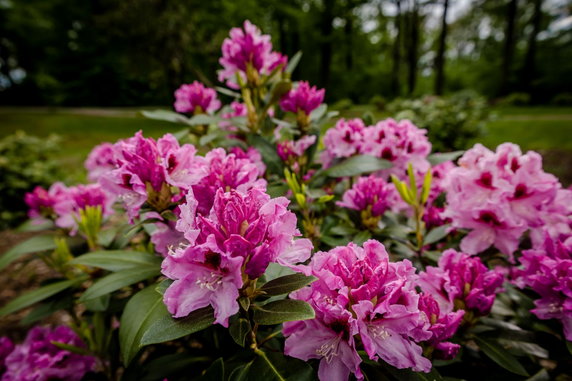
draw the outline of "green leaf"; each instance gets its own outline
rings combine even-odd
[[[268,282],[261,287],[261,291],[263,291],[269,295],[281,295],[286,294],[299,289],[313,282],[316,278],[312,276],[306,276],[297,272],[296,274],[288,275],[277,278]]]
[[[360,232],[354,236],[353,241],[356,245],[360,245],[360,247],[363,243],[371,238],[371,232],[367,230]]]
[[[447,236],[450,225],[448,223],[447,225],[443,225],[433,229],[424,237],[423,243],[426,245],[432,244],[439,241],[445,237]]]
[[[213,363],[206,371],[198,380],[203,381],[225,381],[224,374],[224,363],[222,358],[220,358],[213,362]]]
[[[311,366],[306,362],[290,357],[285,356],[281,353],[264,352],[258,349],[257,353],[258,355],[254,362],[246,369],[248,373],[240,379],[249,380],[280,381],[312,381],[317,379],[315,372]]]
[[[144,117],[151,119],[171,122],[174,123],[181,123],[188,124],[189,119],[183,115],[172,111],[166,110],[156,110],[152,111],[146,110],[141,112]]]
[[[178,353],[166,355],[155,359],[144,365],[142,372],[142,378],[136,379],[139,381],[153,381],[162,380],[178,373],[192,366],[196,366],[195,364],[199,362],[209,362],[212,360],[208,357],[195,357],[186,351],[182,353]]]
[[[302,56],[302,52],[300,51],[298,51],[289,61],[287,66],[286,67],[285,71],[291,75],[297,66]]]
[[[239,318],[231,324],[229,328],[229,332],[234,341],[239,345],[243,347],[245,346],[247,336],[251,332],[252,328],[249,321],[244,318]]]
[[[254,321],[261,325],[269,325],[280,324],[289,321],[294,321],[311,319],[315,317],[315,313],[312,307],[304,301],[287,299],[271,302],[263,306],[259,306],[255,309],[254,316]]]
[[[85,301],[85,306],[87,310],[95,312],[100,311],[104,311],[108,308],[110,300],[110,296],[108,293],[97,298],[95,298]]]
[[[435,153],[428,156],[427,158],[429,162],[432,166],[434,166],[447,161],[453,161],[460,157],[460,156],[464,154],[465,151],[452,151],[454,152],[440,153]]]
[[[0,270],[1,270],[17,259],[27,254],[43,251],[52,250],[56,248],[56,246],[53,235],[37,235],[13,247],[4,253],[0,258]]]
[[[41,301],[66,289],[85,280],[87,278],[80,278],[78,279],[61,281],[44,286],[24,294],[11,301],[0,309],[0,317],[20,310],[29,306],[37,302]]]
[[[163,314],[152,322],[145,330],[141,340],[141,345],[147,345],[160,343],[177,339],[205,329],[211,326],[214,322],[214,309],[209,306],[193,312],[184,318],[176,319],[171,316],[165,308]]]
[[[82,255],[69,262],[72,264],[82,265],[100,268],[114,272],[137,268],[137,267],[154,266],[160,267],[162,260],[158,257],[150,253],[137,251],[117,250],[108,251],[97,251]]]
[[[170,285],[172,285],[174,281],[171,279],[165,279],[159,283],[156,288],[156,290],[160,295],[164,295],[164,294]]]
[[[283,266],[277,263],[270,263],[266,270],[264,274],[264,278],[265,278],[267,282],[278,278],[287,275],[291,275],[296,273],[291,269],[285,266]]]
[[[219,122],[221,118],[218,117],[205,114],[199,114],[192,117],[186,121],[186,124],[193,126],[196,125],[206,125],[215,124]]]
[[[566,341],[566,345],[568,350],[571,355],[572,355],[572,341]]]
[[[149,326],[158,319],[168,313],[160,295],[155,291],[156,285],[151,285],[133,296],[126,305],[120,321],[119,337],[121,352],[123,360],[126,365],[130,363],[142,346],[141,339],[144,333]]]
[[[115,291],[130,285],[158,275],[160,274],[160,267],[154,266],[142,266],[125,270],[108,275],[98,280],[90,287],[86,291],[79,299],[80,302],[84,302],[87,300],[95,298]]]
[[[74,353],[82,355],[91,355],[93,354],[89,351],[87,349],[71,345],[61,342],[55,341],[51,341],[51,344],[61,349]]]
[[[329,168],[322,173],[329,177],[339,178],[340,177],[349,177],[377,171],[391,167],[391,163],[387,160],[379,159],[373,156],[367,155],[358,155],[349,158]]]
[[[487,340],[477,336],[475,336],[475,340],[481,349],[489,358],[502,367],[514,373],[519,375],[528,377],[529,375],[525,368],[520,363],[515,357],[495,342]]]
[[[223,87],[216,86],[215,89],[220,93],[229,96],[233,98],[240,98],[241,96],[241,94],[237,92],[233,91]]]
[[[283,173],[283,165],[282,161],[278,155],[275,148],[272,144],[262,137],[254,134],[249,134],[247,137],[248,143],[259,151],[262,157],[264,162],[267,166],[268,170],[272,173],[280,175],[284,174]]]

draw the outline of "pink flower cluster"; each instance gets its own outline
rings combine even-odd
[[[176,228],[183,233],[189,244],[178,248],[165,258],[162,265],[162,271],[165,276],[176,281],[166,290],[164,301],[169,311],[176,317],[183,317],[196,310],[210,305],[214,308],[216,322],[228,327],[228,318],[238,312],[239,306],[237,300],[240,290],[249,279],[256,279],[261,276],[272,261],[291,268],[308,259],[313,245],[308,239],[293,239],[301,234],[296,227],[296,216],[286,208],[290,201],[283,197],[272,199],[263,190],[255,188],[243,192],[234,190],[225,193],[224,188],[219,188],[216,192],[211,209],[205,213],[198,210],[200,202],[191,191],[187,196],[187,202],[181,206],[181,215]]]
[[[302,157],[308,148],[312,146],[316,141],[316,135],[307,135],[297,140],[286,140],[277,142],[277,151],[278,155],[283,161],[287,163],[292,164],[296,162],[298,158]]]
[[[224,39],[222,47],[222,57],[218,60],[224,69],[218,72],[219,81],[225,81],[228,86],[232,88],[239,88],[236,82],[236,75],[240,75],[243,81],[252,81],[251,72],[254,71],[258,75],[268,75],[274,70],[280,66],[285,67],[288,58],[277,52],[272,51],[271,36],[261,34],[260,29],[247,20],[243,23],[243,28],[232,28],[230,32],[230,38]]]
[[[467,151],[459,161],[460,166],[450,171],[446,210],[443,217],[451,218],[453,228],[471,229],[470,233],[461,241],[461,249],[470,254],[475,254],[483,251],[493,245],[503,253],[509,255],[511,260],[513,252],[517,249],[521,235],[529,229],[542,231],[546,216],[556,214],[550,218],[560,217],[564,221],[571,215],[572,207],[564,202],[567,195],[570,200],[569,190],[560,190],[561,186],[555,176],[545,173],[542,169],[542,160],[540,155],[534,152],[522,154],[518,146],[508,143],[500,145],[494,153],[480,144]],[[563,226],[564,231],[570,231],[570,226]],[[562,201],[558,201],[557,195],[561,195]]]
[[[5,357],[5,372],[1,378],[2,381],[38,381],[61,380],[78,381],[82,379],[87,372],[93,371],[97,360],[91,356],[77,354],[57,347],[51,342],[56,342],[81,348],[85,348],[84,344],[74,332],[68,326],[59,326],[53,329],[40,327],[36,327],[29,331],[24,343],[12,347],[11,353]],[[1,337],[2,346],[8,342]],[[6,348],[11,347],[7,344]]]
[[[409,162],[418,172],[425,173],[430,167],[427,157],[431,150],[431,145],[426,136],[427,130],[419,129],[408,120],[396,121],[392,119],[383,120],[372,126],[366,127],[361,119],[354,119],[350,120],[340,119],[335,126],[327,131],[324,138],[325,149],[321,158],[323,163],[326,167],[330,166],[334,159],[345,158],[358,154],[370,155],[392,162],[392,168],[379,172],[384,177],[393,174],[401,178],[407,177],[405,171]]]
[[[85,162],[84,165],[88,173],[88,179],[93,182],[97,182],[100,176],[115,168],[116,164],[114,149],[114,145],[106,142],[99,145],[93,148]]]
[[[80,216],[80,211],[89,206],[97,206],[101,207],[103,216],[108,216],[113,213],[112,206],[114,198],[105,192],[99,184],[80,185],[68,187],[61,183],[55,183],[47,190],[37,186],[32,192],[25,194],[25,200],[30,209],[28,214],[32,218],[51,218],[55,219],[55,224],[59,227],[69,229],[74,233],[77,229]]]
[[[473,257],[464,253],[449,249],[444,252],[440,258],[437,267],[429,266],[425,271],[420,273],[418,283],[424,293],[430,295],[438,302],[440,310],[445,313],[461,310],[469,311],[474,316],[484,316],[490,312],[497,293],[501,290],[504,279],[502,272],[494,270],[489,270],[478,257]]]
[[[328,252],[319,252],[314,255],[305,273],[319,278],[309,286],[290,294],[292,298],[308,302],[316,311],[316,319],[285,323],[283,332],[286,337],[285,354],[304,360],[320,359],[319,376],[321,380],[347,380],[351,372],[358,379],[363,379],[360,367],[361,359],[357,352],[360,341],[370,359],[375,360],[380,359],[398,368],[410,368],[415,371],[429,372],[432,363],[422,355],[421,342],[433,339],[436,343],[452,335],[458,325],[458,317],[433,317],[436,313],[435,306],[424,307],[415,288],[417,279],[415,269],[409,261],[389,262],[389,256],[382,244],[374,240],[363,243],[363,248],[351,243],[347,246],[334,248]],[[426,313],[419,308],[425,308]]]
[[[221,116],[224,120],[219,122],[219,126],[223,129],[229,131],[236,131],[239,129],[235,126],[233,126],[231,122],[225,119],[241,117],[247,117],[247,107],[245,104],[235,101],[230,104],[230,111],[226,112],[223,112]]]
[[[175,92],[176,101],[174,105],[175,111],[182,113],[197,114],[206,113],[211,114],[221,107],[221,103],[218,99],[215,90],[204,86],[201,82],[195,81],[191,84],[182,84]]]
[[[393,185],[388,183],[382,178],[371,175],[366,177],[360,177],[352,187],[344,193],[342,200],[335,203],[339,206],[359,211],[368,211],[374,217],[382,216],[389,206],[389,195],[393,190]]]
[[[565,340],[572,341],[572,236],[564,241],[554,241],[548,236],[542,249],[524,251],[520,261],[523,265],[523,270],[519,270],[516,282],[521,288],[526,286],[532,288],[541,298],[535,301],[536,308],[531,311],[540,319],[558,319],[563,324]]]
[[[302,112],[307,115],[310,115],[312,111],[319,107],[323,101],[325,93],[325,89],[317,89],[316,86],[311,87],[307,81],[300,81],[296,88],[292,89],[281,98],[280,105],[282,110],[294,113]]]

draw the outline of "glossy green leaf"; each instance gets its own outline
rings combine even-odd
[[[424,237],[423,243],[426,245],[432,244],[439,241],[447,236],[450,225],[446,224],[448,225],[443,225],[433,229]]]
[[[297,66],[303,54],[301,51],[298,51],[290,60],[289,58],[288,64],[286,67],[285,71],[291,75]]]
[[[429,162],[432,166],[434,166],[447,161],[453,161],[460,157],[460,156],[464,154],[465,151],[452,151],[454,152],[440,153],[435,153],[428,156],[427,158]]]
[[[249,321],[243,318],[239,318],[232,323],[229,328],[229,332],[234,341],[239,345],[243,347],[245,346],[247,336],[251,332],[252,328]]]
[[[489,358],[502,367],[512,372],[521,376],[530,376],[526,370],[515,357],[498,344],[496,342],[487,340],[477,336],[476,335],[475,340],[481,349]]]
[[[349,177],[377,171],[391,167],[391,163],[387,160],[379,159],[373,156],[367,155],[358,155],[349,158],[325,170],[323,174],[329,177],[339,178],[340,177]]]
[[[316,278],[312,276],[306,276],[297,272],[296,274],[288,275],[277,278],[268,282],[261,287],[261,291],[263,291],[269,295],[281,295],[286,294],[299,289],[313,282]]]
[[[157,110],[149,111],[151,110],[146,110],[141,112],[143,116],[147,118],[157,120],[166,121],[174,123],[188,123],[188,118],[178,113],[172,111],[166,110]]]
[[[177,339],[205,329],[211,326],[214,322],[214,310],[209,306],[193,312],[184,318],[176,319],[171,316],[165,308],[159,318],[155,319],[151,324],[147,326],[141,340],[141,345],[147,345],[160,343]]]
[[[160,274],[160,267],[154,266],[142,266],[133,268],[117,272],[106,276],[98,280],[90,287],[84,293],[79,300],[81,302],[98,297],[113,292],[130,285],[158,275]]]
[[[310,381],[317,380],[316,374],[312,367],[306,362],[301,360],[286,356],[281,353],[265,352],[258,350],[258,355],[254,362],[248,367],[246,376],[242,379],[247,380],[282,381]]]
[[[222,358],[220,358],[213,362],[213,363],[206,371],[198,380],[201,381],[225,381],[224,372],[224,363]]]
[[[0,271],[11,263],[24,255],[37,252],[56,249],[56,246],[53,235],[38,235],[20,243],[4,253],[0,258]]]
[[[24,294],[11,301],[0,309],[0,317],[20,310],[40,301],[41,301],[66,289],[85,280],[85,278],[78,279],[61,281],[44,286]]]
[[[254,313],[254,321],[261,325],[269,325],[280,324],[289,321],[294,321],[311,319],[315,317],[315,312],[309,304],[303,301],[286,299],[272,302],[262,306],[258,306]]]
[[[74,264],[100,268],[115,272],[144,266],[155,266],[160,267],[162,260],[158,257],[150,253],[137,251],[117,250],[112,250],[108,251],[97,251],[82,255],[72,260],[70,263]]]

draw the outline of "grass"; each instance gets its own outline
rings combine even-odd
[[[117,109],[92,110],[86,109],[59,110],[37,109],[0,108],[0,138],[19,130],[38,136],[47,136],[54,133],[62,136],[62,150],[58,159],[62,166],[69,169],[71,179],[78,181],[84,178],[82,163],[93,146],[105,141],[115,141],[132,135],[140,129],[144,131],[145,136],[158,137],[167,132],[179,131],[180,127],[174,124],[146,119],[133,110]],[[492,109],[497,118],[487,124],[487,134],[478,140],[491,149],[502,143],[510,141],[520,145],[523,150],[540,150],[545,157],[546,168],[560,177],[567,184],[572,183],[572,138],[572,107],[505,107]],[[357,105],[340,112],[340,116],[348,118],[359,117],[370,111],[376,120],[391,116],[368,105]]]

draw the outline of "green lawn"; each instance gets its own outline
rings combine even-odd
[[[133,135],[138,130],[143,130],[146,136],[159,137],[165,133],[180,130],[179,126],[169,123],[145,119],[132,109],[77,109],[65,110],[0,108],[0,138],[19,130],[39,136],[46,136],[53,133],[62,136],[62,150],[59,157],[61,164],[70,170],[70,178],[77,180],[83,179],[82,162],[93,146],[105,141],[113,141]],[[492,149],[502,142],[510,141],[520,145],[523,150],[539,150],[545,157],[545,167],[560,177],[566,185],[572,182],[572,111],[570,107],[507,107],[493,109],[494,118],[487,126],[487,134],[478,140]],[[340,113],[344,117],[360,117],[366,112],[372,112],[376,119],[388,117],[388,113],[376,111],[372,106],[357,105]]]

